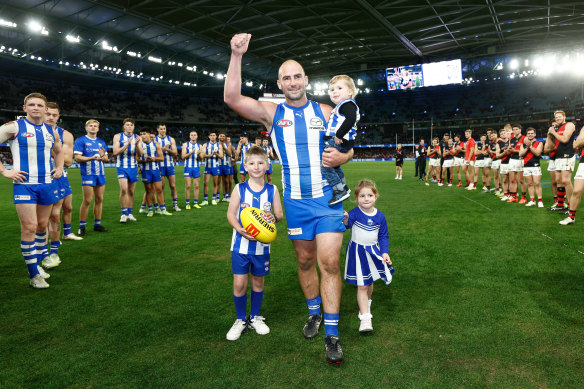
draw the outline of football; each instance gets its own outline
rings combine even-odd
[[[254,207],[247,207],[242,210],[240,214],[240,220],[244,229],[257,240],[266,244],[273,242],[277,235],[277,230],[275,224],[270,222],[266,218],[266,212]]]

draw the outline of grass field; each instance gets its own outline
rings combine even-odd
[[[119,225],[118,187],[113,169],[108,169],[103,224],[112,231],[108,234],[89,233],[83,242],[65,242],[60,250],[63,265],[52,270],[49,290],[34,290],[28,286],[26,269],[19,248],[19,224],[11,198],[11,183],[1,179],[0,228],[0,387],[202,387],[395,387],[399,388],[440,387],[553,388],[584,387],[584,215],[572,226],[559,226],[562,217],[546,210],[503,203],[494,196],[447,187],[425,186],[413,177],[413,162],[406,162],[402,181],[395,181],[394,162],[353,162],[344,169],[351,186],[364,176],[377,182],[381,195],[376,206],[389,217],[390,251],[396,272],[389,288],[377,283],[372,306],[374,333],[369,336],[359,336],[355,287],[344,285],[339,329],[346,361],[337,369],[324,363],[323,330],[317,339],[306,341],[300,333],[308,312],[297,279],[295,256],[283,224],[279,224],[280,235],[272,247],[272,270],[267,279],[262,313],[272,332],[264,337],[248,331],[235,343],[224,338],[235,318],[229,248],[232,231],[226,220],[226,204],[151,218],[136,214],[138,223]],[[71,170],[70,177],[74,191],[74,227],[76,231],[81,200],[79,171]],[[177,172],[181,208],[184,198],[181,168]],[[552,203],[549,189],[543,189],[547,207]],[[143,187],[138,183],[137,198],[141,198]],[[346,201],[346,210],[355,206],[354,202]]]

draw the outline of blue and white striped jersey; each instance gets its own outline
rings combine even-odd
[[[164,158],[163,161],[159,162],[160,167],[170,167],[174,166],[174,162],[173,157],[169,152],[163,151]],[[157,135],[154,140],[159,143],[161,147],[162,148],[173,145],[172,144],[171,140],[172,138],[168,135],[164,136],[166,137],[161,137]]]
[[[189,153],[194,150],[196,151],[189,157],[185,160],[185,167],[190,167],[197,168],[201,165],[198,159],[201,147],[197,142],[193,143],[189,141],[189,142],[186,143],[186,153]]]
[[[219,164],[225,166],[231,166],[231,158],[228,154],[227,151],[227,147],[228,147],[225,143],[226,147],[223,148],[223,157],[224,158],[220,159]]]
[[[158,157],[157,150],[157,144],[155,141],[151,141],[147,143],[142,142],[141,146],[142,148],[142,159],[145,160],[145,157]],[[144,162],[141,168],[147,171],[159,170],[159,162]]]
[[[245,145],[242,145],[240,150],[241,154],[240,157],[240,161],[243,166],[244,163],[245,153],[251,148],[252,144],[249,143]]]
[[[214,156],[204,159],[206,160],[206,167],[215,168],[219,167],[219,159],[218,155],[214,155]],[[208,155],[211,155],[214,151],[217,152],[219,151],[219,143],[217,142],[213,143],[209,142],[207,142],[204,146]]]
[[[272,162],[271,157],[271,152],[273,148],[272,146],[263,147],[262,145],[262,148],[266,153],[268,157],[268,167],[271,166]]]
[[[335,136],[338,129],[343,123],[346,117],[340,114],[339,110],[341,106],[347,103],[353,103],[357,109],[356,116],[357,120],[347,134],[342,138],[348,140],[354,140],[356,136],[357,128],[357,123],[360,117],[359,109],[354,99],[347,99],[336,105],[336,107],[332,111],[329,120],[327,124],[326,132],[325,136]]]
[[[99,154],[99,149],[102,148],[107,151],[107,145],[102,139],[98,138],[92,139],[85,135],[75,140],[74,147],[74,154],[81,155],[87,157],[92,157]],[[81,175],[104,175],[104,163],[100,160],[92,160],[87,162],[81,162],[80,165]]]
[[[123,147],[125,143],[129,140],[134,139],[125,151],[116,157],[116,167],[125,168],[133,168],[137,166],[137,159],[136,161],[137,154],[137,150],[136,143],[140,141],[138,134],[133,134],[129,136],[122,132],[119,138],[119,146]]]
[[[245,181],[236,185],[240,195],[240,207],[236,217],[239,222],[241,212],[244,208],[253,207],[266,211],[273,212],[274,185],[266,183],[260,192],[254,192],[250,187],[248,181]],[[265,244],[258,241],[250,241],[242,236],[234,228],[232,238],[231,251],[242,254],[257,255],[270,254],[270,244]]]
[[[280,159],[282,170],[284,198],[300,199],[315,198],[324,196],[323,188],[327,184],[321,173],[321,163],[323,144],[323,137],[325,129],[325,119],[319,103],[309,100],[303,107],[292,107],[283,102],[277,106],[270,134],[273,146]]]
[[[51,152],[55,141],[53,129],[49,125],[45,124],[37,125],[32,123],[26,119],[20,119],[15,122],[18,127],[18,132],[13,139],[7,140],[13,157],[13,165],[14,169],[24,171],[28,173],[24,182],[15,182],[15,184],[44,184],[52,182],[51,172],[53,168],[53,162],[51,156]]]

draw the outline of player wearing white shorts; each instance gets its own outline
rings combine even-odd
[[[499,172],[501,161],[496,156],[497,145],[499,138],[497,132],[493,129],[490,134],[489,153],[491,161],[491,170],[493,178],[494,189],[496,195],[502,194],[500,182],[500,176]]]
[[[440,168],[441,152],[439,144],[439,139],[440,138],[436,137],[432,140],[432,144],[428,147],[429,169],[428,173],[426,177],[425,185],[429,186],[428,180],[431,177],[437,178],[440,183]]]
[[[573,187],[571,180],[571,175],[574,169],[575,162],[574,157],[573,143],[572,138],[576,128],[572,122],[567,122],[565,112],[561,111],[554,111],[554,119],[555,123],[548,129],[548,133],[553,138],[556,148],[555,162],[556,176],[558,183],[558,207],[563,208],[565,200],[571,198]],[[559,211],[567,214],[569,209],[562,209]]]
[[[442,153],[443,159],[442,169],[441,180],[438,184],[438,186],[443,186],[445,182],[444,181],[445,177],[447,177],[447,172],[449,169],[449,175],[451,178],[448,182],[448,186],[452,186],[452,168],[453,166],[455,149],[454,148],[453,141],[450,137],[447,142],[446,148],[444,148]]]
[[[500,172],[502,179],[502,192],[501,201],[507,201],[511,199],[509,195],[509,184],[508,175],[509,157],[510,153],[509,149],[508,132],[505,128],[500,130],[499,138],[496,145],[496,150],[495,157],[501,161],[500,166]]]
[[[475,147],[473,151],[475,156],[474,177],[474,187],[477,188],[479,174],[482,174],[483,187],[483,191],[487,190],[486,189],[486,178],[484,174],[485,156],[488,152],[488,146],[486,140],[487,139],[486,134],[481,134],[479,142],[475,142]]]
[[[522,134],[522,126],[519,124],[512,124],[512,134],[509,140],[509,149],[510,153],[509,164],[509,188],[511,199],[507,201],[510,203],[517,202],[520,204],[526,203],[525,182],[523,185],[524,192],[520,201],[518,201],[519,184],[523,179],[523,161],[519,156],[519,152],[521,148],[524,137]]]
[[[178,153],[175,139],[167,134],[167,128],[165,124],[159,123],[157,126],[157,131],[158,135],[155,137],[155,141],[160,144],[164,156],[163,161],[159,163],[160,170],[162,181],[162,188],[164,189],[166,178],[170,187],[171,195],[173,203],[172,207],[174,211],[178,212],[182,211],[178,205],[178,196],[176,186],[176,178],[174,158],[177,158]]]
[[[13,182],[13,199],[21,226],[21,239],[20,246],[29,274],[29,284],[36,289],[48,288],[49,284],[44,280],[50,276],[43,270],[40,264],[47,251],[46,232],[52,207],[59,199],[57,194],[58,190],[53,184],[53,180],[62,177],[64,159],[60,139],[57,131],[43,123],[47,112],[46,97],[39,93],[31,93],[24,98],[23,110],[26,114],[26,118],[4,124],[0,128],[0,144],[8,142],[13,159],[13,169],[7,170],[0,160],[0,174]],[[51,158],[51,152],[54,152],[54,166]]]
[[[562,225],[567,225],[575,223],[575,216],[581,200],[581,197],[584,192],[584,126],[580,131],[580,132],[577,138],[573,143],[573,148],[578,149],[582,148],[580,155],[580,159],[578,168],[574,177],[574,186],[572,194],[570,198],[570,207],[568,217],[559,222]]]
[[[474,166],[475,156],[474,151],[476,143],[472,135],[472,130],[468,128],[465,132],[466,141],[465,144],[465,158],[463,168],[467,185],[465,189],[470,190],[475,190],[476,188],[474,185]]]
[[[523,175],[527,182],[530,199],[526,206],[535,206],[535,196],[537,193],[538,201],[538,207],[543,208],[541,180],[542,175],[540,165],[540,158],[543,151],[543,143],[538,141],[535,137],[536,133],[534,128],[530,127],[527,130],[526,135],[521,144],[521,148],[518,155],[523,161]]]
[[[309,317],[302,332],[306,338],[315,338],[321,321],[320,308],[321,293],[324,306],[325,338],[325,356],[328,363],[339,363],[344,359],[338,336],[338,324],[342,286],[339,263],[344,229],[342,204],[328,205],[333,192],[323,179],[320,166],[335,167],[349,161],[354,152],[344,154],[333,148],[322,149],[325,126],[332,110],[330,106],[307,100],[306,94],[307,78],[301,65],[293,60],[286,61],[279,67],[277,84],[286,97],[286,102],[278,105],[272,102],[260,101],[241,95],[241,60],[248,47],[251,34],[236,34],[231,41],[231,60],[225,81],[224,100],[235,111],[245,118],[262,123],[269,132],[273,145],[282,165],[283,179],[283,195],[289,236],[292,240],[297,256],[300,283],[309,308]],[[316,266],[317,261],[321,272],[320,282]]]
[[[458,180],[456,187],[462,187],[461,170],[464,163],[465,145],[461,140],[459,134],[454,134],[454,143],[455,151],[454,158],[453,167],[456,172]]]

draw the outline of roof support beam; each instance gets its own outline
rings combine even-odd
[[[505,43],[505,41],[500,25],[492,0],[486,0],[486,3],[488,7],[496,29],[498,37],[501,43]]]
[[[355,0],[355,3],[359,5],[363,9],[378,22],[389,32],[395,36],[411,53],[419,57],[423,57],[423,53],[406,37],[392,24],[379,12],[365,0]]]

